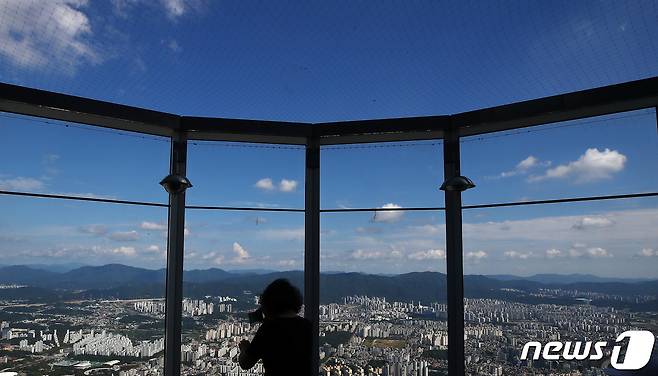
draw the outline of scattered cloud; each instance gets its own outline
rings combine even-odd
[[[507,251],[503,253],[506,258],[515,259],[519,259],[523,260],[531,258],[534,254],[531,252],[525,252],[511,251]]]
[[[162,3],[169,17],[174,18],[180,17],[188,11],[188,9],[184,0],[161,0]]]
[[[110,239],[116,241],[135,241],[139,240],[140,237],[138,232],[134,230],[130,230],[132,231],[120,231],[111,233],[109,236]]]
[[[623,170],[627,161],[627,157],[616,150],[611,150],[607,148],[601,151],[596,148],[589,148],[577,160],[548,169],[543,175],[532,176],[527,180],[534,182],[550,179],[560,179],[573,177],[577,183],[583,183],[601,180],[611,178],[613,174],[617,173]]]
[[[135,256],[136,254],[136,249],[133,247],[122,246],[117,248],[112,249],[112,253],[121,255],[126,256]]]
[[[287,259],[289,260],[281,260],[277,261],[276,265],[283,267],[293,267],[297,265],[297,261],[292,259]]]
[[[578,222],[573,225],[573,228],[579,230],[584,230],[592,228],[603,228],[612,226],[615,223],[611,219],[604,217],[583,217],[578,220]]]
[[[467,252],[464,256],[465,260],[473,262],[478,262],[483,259],[488,257],[488,256],[487,252],[480,250],[479,251],[475,251]]]
[[[163,250],[162,250],[160,246],[156,245],[148,245],[150,246],[146,247],[146,251],[152,253],[161,253],[165,251]]]
[[[13,191],[38,191],[43,190],[45,186],[44,182],[38,179],[26,177],[14,177],[12,178],[0,179],[0,189],[4,190]]]
[[[658,251],[651,248],[643,248],[639,253],[638,255],[644,257],[651,257],[658,256]]]
[[[551,259],[559,257],[563,256],[562,255],[562,251],[553,248],[545,251],[545,254],[547,258]]]
[[[104,236],[108,231],[107,226],[100,224],[93,224],[91,225],[83,226],[79,228],[80,232],[97,236]]]
[[[294,192],[298,186],[298,182],[294,180],[282,179],[279,184],[279,190],[282,192]]]
[[[526,158],[517,163],[517,164],[513,170],[501,172],[496,178],[505,178],[514,176],[519,175],[524,175],[528,173],[531,169],[539,167],[547,167],[551,165],[551,161],[541,161],[537,158],[531,155]]]
[[[425,260],[429,260],[446,259],[446,252],[442,249],[430,249],[426,251],[420,251],[412,253],[407,256],[409,259],[421,261]]]
[[[83,9],[88,5],[88,0],[52,0],[48,1],[34,0],[5,0],[0,3],[0,55],[16,66],[27,68],[39,68],[51,64],[56,65],[59,72],[74,73],[78,66],[85,64],[94,64],[101,61],[100,56],[91,43],[92,29],[90,21]]]
[[[232,248],[235,255],[235,256],[232,261],[235,263],[243,263],[247,261],[250,257],[250,255],[246,249],[237,242],[234,242]]]
[[[373,222],[381,222],[390,223],[399,221],[404,215],[404,211],[400,210],[390,211],[383,211],[377,210],[372,218]],[[401,206],[393,203],[387,203],[380,208],[383,209],[401,209]]]
[[[145,230],[158,231],[165,231],[167,230],[167,226],[168,225],[159,223],[145,221],[140,224],[140,228]]]
[[[262,190],[271,191],[275,189],[275,187],[271,178],[265,178],[258,180],[255,185],[255,187]]]
[[[368,251],[360,249],[359,249],[352,251],[349,256],[351,259],[358,260],[363,260],[380,259],[385,257],[385,253],[380,251]]]
[[[277,190],[281,192],[294,192],[298,186],[298,182],[295,180],[286,179],[282,179],[276,187],[272,179],[268,177],[269,178],[263,178],[257,181],[254,186],[259,189],[266,191],[273,191]]]
[[[592,258],[603,258],[612,257],[612,254],[605,249],[600,247],[595,247],[591,248],[584,249],[580,248],[572,248],[569,252],[569,256],[575,258],[585,257]]]

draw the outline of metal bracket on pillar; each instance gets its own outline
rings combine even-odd
[[[306,318],[311,321],[313,329],[312,351],[313,357],[311,364],[312,368],[309,375],[317,375],[319,371],[319,320],[320,266],[320,155],[319,139],[310,136],[307,143],[306,150],[305,195],[305,246],[304,257],[305,261],[304,268],[304,313]]]
[[[165,376],[179,376],[181,363],[182,297],[183,274],[185,215],[185,190],[192,186],[186,178],[187,132],[177,131],[171,138],[170,174],[161,183],[169,194],[168,228],[167,249],[166,290],[165,339],[165,349],[164,364]]]
[[[464,329],[463,261],[461,189],[444,189],[445,193],[446,236],[447,288],[448,330],[448,369],[451,376],[465,374]],[[446,130],[444,138],[444,176],[446,183],[460,176],[460,149],[458,128],[451,128]]]

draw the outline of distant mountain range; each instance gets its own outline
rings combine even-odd
[[[0,268],[0,284],[16,284],[30,286],[23,289],[0,289],[0,298],[11,298],[46,299],[50,296],[58,299],[69,298],[123,298],[160,297],[164,296],[166,273],[165,269],[154,270],[139,268],[118,264],[109,264],[101,266],[85,266],[63,272],[59,272],[37,269],[33,266],[6,266]],[[487,276],[481,275],[464,275],[465,297],[482,298],[495,298],[519,301],[538,302],[534,292],[542,288],[570,290],[601,293],[628,297],[642,295],[658,295],[658,280],[643,280],[603,278],[590,275],[570,275],[542,274],[529,277],[502,275]],[[320,274],[321,302],[338,302],[345,296],[356,295],[380,296],[399,301],[446,302],[446,274],[434,272],[418,272],[395,275],[380,275],[357,273],[331,272]],[[303,286],[303,271],[272,272],[263,270],[234,272],[214,268],[201,270],[188,270],[184,272],[184,295],[191,297],[200,297],[212,295],[238,295],[247,290],[257,294],[270,282],[277,278],[286,278],[298,286]],[[563,298],[567,303],[574,298]]]
[[[630,283],[651,281],[653,279],[647,278],[619,278],[601,277],[589,274],[538,274],[526,277],[511,275],[486,275],[487,277],[502,281],[524,280],[548,284],[567,284],[583,282],[599,283],[612,282]]]

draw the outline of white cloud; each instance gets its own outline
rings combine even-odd
[[[44,189],[45,185],[41,180],[27,177],[13,177],[15,178],[0,179],[0,189],[4,190],[13,191],[39,191]]]
[[[293,267],[297,265],[297,261],[292,259],[288,259],[290,260],[281,260],[277,261],[277,265],[283,267]]]
[[[464,256],[465,260],[469,261],[478,262],[483,259],[488,257],[488,256],[487,252],[481,250],[479,251],[475,251],[467,252]]]
[[[380,251],[368,251],[360,249],[355,250],[350,253],[350,258],[357,260],[364,260],[379,259],[385,257],[384,253]]]
[[[530,252],[525,252],[511,251],[507,251],[503,253],[506,258],[515,259],[520,259],[524,260],[532,257],[534,253]]]
[[[537,158],[531,155],[517,164],[517,168],[524,170],[528,169],[535,166],[538,162]]]
[[[152,253],[161,253],[165,251],[161,249],[160,246],[156,245],[149,245],[146,249],[147,252]]]
[[[594,248],[581,249],[577,248],[573,248],[569,251],[569,255],[574,258],[586,257],[591,258],[602,258],[613,257],[613,255],[603,248],[599,247],[592,247]]]
[[[420,251],[409,254],[408,257],[409,259],[422,261],[423,260],[428,260],[445,259],[446,257],[445,251],[442,249],[430,249],[426,251]]]
[[[109,236],[110,239],[116,241],[135,241],[139,239],[140,237],[138,232],[134,230],[130,230],[132,231],[128,231],[120,232],[122,231],[111,233]]]
[[[153,222],[152,222],[145,221],[140,224],[140,228],[145,230],[158,231],[166,231],[167,229],[167,225]]]
[[[234,242],[233,245],[233,251],[235,254],[235,258],[234,256],[233,262],[238,263],[242,263],[246,261],[250,258],[250,255],[247,250],[242,247],[238,242]]]
[[[586,216],[579,219],[573,226],[574,229],[583,230],[593,228],[599,228],[610,227],[615,223],[612,220],[606,217],[599,216],[595,217],[590,217]]]
[[[291,192],[295,191],[298,185],[298,182],[294,180],[282,179],[279,184],[279,190],[283,192]]]
[[[258,180],[255,185],[255,187],[259,189],[264,190],[270,191],[275,189],[275,187],[271,178],[265,178]]]
[[[551,165],[551,161],[546,161],[542,162],[537,158],[531,155],[526,158],[522,160],[517,164],[513,170],[503,172],[498,175],[499,178],[504,178],[519,175],[527,174],[530,169],[542,166],[546,167]]]
[[[639,256],[645,257],[649,257],[658,256],[658,251],[655,250],[651,248],[644,248],[639,252]]]
[[[135,256],[136,254],[136,249],[133,247],[131,247],[122,246],[117,248],[112,249],[112,253],[125,256]]]
[[[294,192],[298,186],[298,182],[296,180],[286,179],[282,179],[279,183],[277,187],[271,178],[267,177],[268,178],[263,178],[257,181],[254,186],[259,189],[266,191],[272,191],[277,190],[281,192]]]
[[[89,18],[82,10],[88,4],[86,0],[5,0],[0,3],[0,54],[13,64],[20,67],[33,68],[38,68],[51,64],[56,65],[58,71],[73,73],[79,65],[87,63],[98,63],[101,59],[90,41],[92,30]]]
[[[188,10],[184,0],[161,0],[164,7],[168,15],[172,18],[180,17]]]
[[[527,219],[473,223],[466,222],[463,226],[464,238],[483,242],[500,241],[539,241],[572,243],[603,244],[612,242],[625,243],[639,239],[647,239],[647,235],[653,235],[652,239],[658,239],[658,235],[655,230],[658,226],[658,209],[636,209],[634,210],[623,210],[592,214],[566,216],[550,216]],[[581,223],[585,217],[593,218],[598,217],[606,218],[614,223],[614,231],[581,231],[574,228],[574,224]],[[547,248],[556,247],[550,244]],[[500,230],[507,227],[505,231]]]
[[[560,257],[562,256],[562,252],[560,250],[552,248],[545,251],[545,254],[547,258],[551,259],[555,258]]]
[[[528,180],[532,182],[540,181],[548,179],[557,179],[574,177],[576,182],[581,183],[589,182],[611,178],[613,174],[617,173],[623,170],[627,161],[627,157],[616,150],[611,150],[607,148],[601,151],[596,148],[590,148],[576,160],[547,170],[543,175],[537,176],[531,176]]]
[[[385,222],[389,223],[399,221],[403,216],[405,211],[398,210],[396,211],[376,211],[373,217],[373,222]],[[385,209],[399,209],[402,207],[393,203],[387,203],[380,208]]]
[[[99,224],[92,224],[94,225],[89,225],[80,227],[79,230],[84,233],[90,234],[98,236],[102,236],[106,234],[108,230],[106,225]]]

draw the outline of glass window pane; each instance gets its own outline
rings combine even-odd
[[[658,161],[658,137],[655,111],[651,109],[603,116],[540,126],[517,130],[463,138],[461,148],[461,172],[475,182],[477,188],[464,192],[464,205],[472,204],[620,194],[654,191],[658,190],[658,174],[646,172],[654,171]]]
[[[164,303],[166,256],[167,208],[145,207],[8,196],[0,196],[0,318],[2,334],[0,340],[2,367],[23,375],[52,374],[76,374],[82,370],[115,367],[114,372],[126,372],[132,369],[144,375],[162,374],[164,335],[164,313],[145,308]]]
[[[445,219],[443,211],[432,212],[388,212],[388,221],[372,221],[380,213],[326,213],[322,215],[321,253],[320,342],[321,375],[349,373],[387,375],[447,375],[447,327],[445,243]]]
[[[633,199],[487,209],[464,210],[465,295],[466,359],[468,374],[541,374],[579,371],[583,374],[601,372],[601,361],[577,360],[521,360],[524,346],[530,341],[538,341],[543,345],[550,341],[606,341],[609,345],[605,351],[607,360],[618,335],[627,330],[647,330],[655,332],[658,301],[658,199],[654,198]]]
[[[322,147],[321,162],[321,208],[326,209],[332,208],[377,207],[401,207],[424,206],[436,207],[443,206],[443,195],[439,188],[443,180],[443,149],[440,141],[364,144]]]
[[[248,371],[242,371],[238,363],[239,343],[243,340],[252,340],[261,323],[250,321],[249,314],[258,308],[257,300],[265,287],[276,279],[287,278],[303,295],[304,239],[304,213],[282,213],[188,210],[186,219],[187,229],[185,237],[182,366],[183,374],[242,374],[263,374],[263,366],[260,362]]]
[[[53,194],[162,202],[167,203],[167,194],[158,183],[169,171],[170,144],[169,139],[66,122],[61,122],[31,117],[0,113],[0,128],[3,138],[3,146],[0,150],[0,160],[12,162],[0,165],[0,190],[36,192]]]
[[[188,145],[188,165],[187,174],[194,187],[188,191],[186,196],[188,205],[209,205],[251,207],[304,208],[304,200],[305,147],[293,146],[237,143],[191,141]]]

